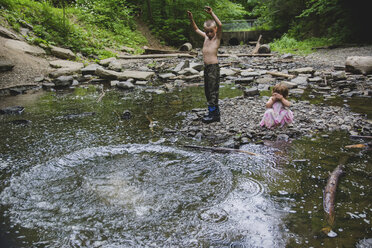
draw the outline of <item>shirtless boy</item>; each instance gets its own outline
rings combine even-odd
[[[220,112],[218,104],[219,91],[220,75],[220,69],[218,64],[217,53],[220,44],[222,33],[222,24],[218,18],[213,12],[211,7],[205,6],[205,11],[212,16],[213,20],[208,20],[204,22],[204,32],[199,29],[196,24],[190,11],[187,11],[188,16],[195,31],[198,34],[204,38],[204,42],[202,51],[203,55],[204,67],[204,77],[205,95],[207,100],[208,106],[208,115],[206,115],[202,118],[203,123],[209,123],[216,122],[220,121]]]

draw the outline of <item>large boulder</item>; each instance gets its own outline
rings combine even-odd
[[[354,73],[371,74],[372,72],[372,56],[349,56],[351,57],[347,57],[345,64],[345,71]]]

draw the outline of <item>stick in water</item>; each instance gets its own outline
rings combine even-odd
[[[260,155],[252,152],[251,152],[243,150],[237,149],[228,148],[218,147],[208,147],[198,146],[190,145],[186,145],[183,147],[190,148],[203,150],[207,150],[215,152],[224,153],[236,152],[249,154],[250,155],[258,156]]]

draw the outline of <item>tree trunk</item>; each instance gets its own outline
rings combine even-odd
[[[146,0],[148,15],[148,20],[151,21],[152,21],[153,18],[152,17],[151,1],[152,0]]]

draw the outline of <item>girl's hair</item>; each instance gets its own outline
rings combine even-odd
[[[272,91],[273,93],[277,93],[281,94],[284,98],[287,98],[288,96],[288,91],[289,93],[287,86],[281,83],[280,83],[276,85],[275,85]]]

